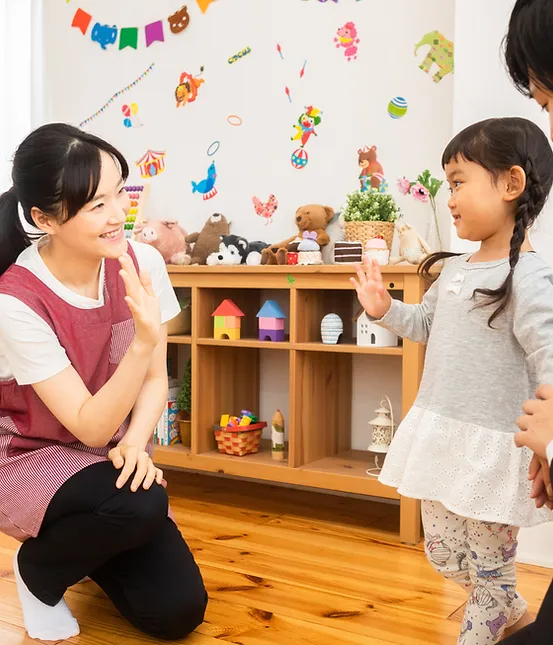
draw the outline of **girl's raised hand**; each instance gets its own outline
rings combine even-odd
[[[363,265],[356,265],[356,269],[358,280],[351,278],[350,280],[357,292],[358,300],[368,315],[378,320],[386,314],[390,308],[392,299],[389,293],[383,283],[380,269],[377,260],[369,261],[365,254],[363,257]]]
[[[161,317],[158,299],[153,289],[150,277],[147,271],[141,270],[139,276],[136,271],[134,264],[129,255],[125,253],[119,259],[121,266],[120,274],[125,286],[127,295],[125,299],[133,316],[135,327],[135,337],[140,341],[148,345],[155,346],[159,341],[161,325]]]

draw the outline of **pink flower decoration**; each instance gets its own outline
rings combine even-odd
[[[429,200],[429,192],[421,183],[416,183],[411,187],[410,192],[414,199],[423,203],[427,203]]]
[[[410,183],[405,177],[398,179],[397,184],[397,186],[402,195],[406,195],[409,193],[411,184]]]

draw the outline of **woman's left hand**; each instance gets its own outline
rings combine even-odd
[[[137,446],[126,444],[120,444],[109,451],[108,458],[113,464],[116,469],[121,470],[121,473],[116,483],[117,488],[122,488],[134,473],[134,477],[130,487],[132,492],[136,492],[141,485],[146,490],[150,488],[154,482],[160,485],[164,485],[163,471],[155,466],[147,452],[138,448]]]

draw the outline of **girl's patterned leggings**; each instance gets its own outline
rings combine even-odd
[[[422,508],[426,555],[436,570],[446,578],[459,584],[466,590],[469,596],[459,638],[458,645],[485,645],[497,642],[506,628],[515,624],[524,614],[527,608],[526,602],[516,591],[516,558],[518,527],[467,519],[450,512],[438,502],[422,501]]]

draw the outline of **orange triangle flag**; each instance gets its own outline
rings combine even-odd
[[[214,0],[197,0],[197,3],[203,14],[204,13],[205,13],[208,7]]]

